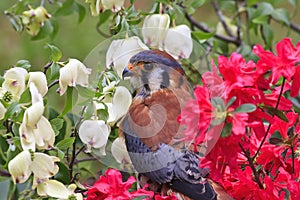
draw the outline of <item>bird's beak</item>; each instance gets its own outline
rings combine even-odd
[[[123,80],[124,79],[127,77],[130,77],[134,74],[132,70],[131,69],[133,68],[132,64],[130,64],[126,67],[125,68],[122,73]]]

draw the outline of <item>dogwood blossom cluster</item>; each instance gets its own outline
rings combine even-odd
[[[128,63],[130,58],[138,52],[152,48],[163,50],[167,52],[171,55],[176,59],[187,58],[189,57],[193,49],[193,45],[190,28],[184,24],[169,28],[170,24],[170,19],[169,15],[165,14],[153,14],[145,17],[145,19],[141,30],[144,42],[144,44],[139,37],[135,36],[130,37],[123,39],[113,40],[111,44],[108,49],[106,56],[106,65],[108,68],[112,67],[117,73],[121,78],[123,70]]]
[[[259,45],[254,46],[253,51],[258,57],[258,62],[247,61],[238,53],[232,53],[230,57],[220,56],[212,71],[203,74],[203,86],[198,86],[194,91],[195,99],[187,103],[179,118],[180,123],[187,126],[185,134],[187,140],[195,139],[194,149],[203,155],[200,166],[210,168],[210,177],[221,184],[235,199],[299,199],[300,189],[299,174],[300,158],[298,153],[300,146],[299,136],[300,130],[298,108],[293,105],[294,97],[298,97],[300,86],[299,66],[300,58],[300,41],[295,47],[289,38],[285,38],[276,44],[276,54],[265,50]]]

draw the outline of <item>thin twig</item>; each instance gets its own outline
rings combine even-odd
[[[259,152],[263,145],[265,141],[270,130],[272,124],[270,122],[267,129],[267,130],[257,150],[255,154],[252,159],[253,161],[256,158],[259,153]],[[283,92],[285,81],[286,79],[284,78],[282,83],[280,93],[276,103],[275,110],[275,112],[278,108],[281,97]],[[274,116],[274,113],[272,113],[272,116]]]
[[[233,33],[232,32],[225,21],[225,19],[221,11],[217,2],[218,1],[213,0],[215,1],[212,1],[213,6],[221,23],[224,28],[226,32],[229,36],[233,37]]]
[[[79,164],[77,163],[83,162],[97,160],[97,158],[95,157],[87,157],[89,158],[84,158],[76,160],[74,163],[75,164]]]
[[[291,29],[299,33],[300,33],[300,25],[297,24],[293,22],[291,22],[290,25]]]
[[[11,175],[8,171],[0,170],[0,176],[6,177],[10,177]]]
[[[253,172],[255,181],[259,186],[261,190],[262,189],[264,188],[263,185],[260,180],[259,175],[256,170],[255,166],[253,162],[253,158],[252,160],[250,153],[244,149],[242,145],[239,143],[240,148],[241,148],[245,155]]]
[[[55,85],[59,83],[59,80],[56,80],[54,81],[48,85],[48,89],[49,89]]]
[[[76,156],[76,140],[75,140],[72,147],[72,153],[71,151],[72,155],[69,163],[69,174],[71,182],[72,184],[75,180],[73,174],[73,169],[77,154]],[[79,126],[81,122],[83,119],[83,115],[86,108],[86,106],[84,106],[80,115],[80,117],[76,123],[73,131],[72,136],[76,138],[78,134],[78,132]]]
[[[235,5],[237,13],[237,38],[240,42],[241,40],[241,26],[242,28],[241,17],[239,11],[239,2],[238,0],[234,1],[236,2]]]
[[[43,73],[46,74],[47,70],[52,66],[53,62],[51,62],[53,61],[49,62],[44,66],[44,70]]]
[[[186,12],[185,11],[185,16],[187,20],[191,23],[191,25],[196,27],[201,30],[207,33],[211,33],[214,32],[202,24],[197,21],[191,16]],[[239,41],[238,41],[237,37],[224,36],[224,35],[215,34],[214,37],[218,39],[222,40],[226,42],[235,44],[236,46],[240,46],[241,42]]]

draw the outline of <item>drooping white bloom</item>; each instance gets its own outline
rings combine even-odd
[[[111,149],[112,154],[116,161],[121,164],[131,163],[131,162],[125,143],[125,139],[119,137],[115,139],[112,144]]]
[[[11,160],[10,161],[8,164],[8,168],[9,172],[10,173],[15,184],[18,183],[23,183],[28,179],[31,174],[30,166],[32,162],[30,152],[28,151],[23,151],[20,153]]]
[[[2,85],[3,90],[8,91],[12,93],[14,99],[18,100],[23,92],[25,91],[26,87],[25,83],[28,73],[24,68],[19,67],[15,67],[6,71],[4,75],[4,81]]]
[[[31,174],[32,173],[33,173],[35,178],[43,180],[41,179],[49,178],[55,175],[58,171],[58,166],[54,163],[60,160],[56,157],[47,155],[48,154],[40,153],[33,153],[33,156],[28,150],[24,150],[16,156],[8,163],[8,167],[9,171],[12,176],[14,182],[17,183],[24,183],[28,179]]]
[[[105,149],[105,148],[108,138],[110,131],[110,127],[102,120],[85,120],[81,125],[79,129],[79,136],[82,142],[87,145],[89,151],[90,149],[91,151],[91,147],[98,149],[100,148]]]
[[[113,10],[111,11],[116,12],[120,10],[121,10],[122,7],[124,3],[124,0],[101,0],[103,8],[106,10]]]
[[[36,125],[36,127],[33,131],[35,139],[35,144],[36,144],[38,149],[46,149],[54,146],[55,138],[55,133],[50,123],[46,117],[42,116],[41,118]]]
[[[129,61],[132,56],[141,51],[150,49],[137,37],[135,36],[125,39],[113,40],[107,52],[106,57],[106,64],[107,68],[113,67],[113,68],[117,73],[120,77],[122,77],[122,73],[124,69],[128,64]]]
[[[143,24],[142,31],[143,39],[144,37],[144,42],[149,46],[155,48],[162,49],[162,44],[165,37],[166,32],[168,29],[170,23],[170,19],[169,15],[165,14],[152,14],[154,15],[150,15],[146,16]],[[178,42],[178,41],[179,40],[175,41]]]
[[[34,176],[40,178],[38,179],[43,179],[52,177],[53,176],[58,173],[59,167],[54,163],[59,161],[60,160],[56,157],[50,156],[44,153],[42,153],[36,152],[35,154],[34,152],[34,157],[32,162],[30,166],[30,170],[33,172]]]
[[[45,95],[48,91],[46,75],[42,72],[29,72],[29,76],[28,85],[31,85],[29,84],[34,83],[37,88],[38,92],[43,96],[45,96]]]
[[[43,181],[37,185],[37,191],[38,195],[43,196],[48,196],[53,197],[59,199],[66,200],[71,199],[71,197],[75,198],[77,200],[82,200],[83,198],[82,194],[80,193],[75,193],[76,185],[74,184],[72,184],[67,187],[63,184],[60,182],[56,180],[47,180]]]
[[[7,110],[1,102],[0,103],[0,119],[1,121],[4,117]]]
[[[192,51],[193,47],[193,42],[191,36],[191,32],[189,27],[185,25],[180,25],[175,27],[174,27],[167,30],[166,36],[163,43],[164,45],[164,50],[171,55],[176,59],[184,58],[188,58],[190,55]]]
[[[63,67],[60,70],[59,84],[60,88],[59,93],[60,91],[60,95],[63,95],[66,91],[68,86],[73,87],[75,87],[77,83],[78,84],[84,87],[87,87],[88,85],[88,80],[89,76],[91,73],[91,69],[86,67],[83,63],[76,59],[70,59],[68,63]]]
[[[111,103],[106,103],[106,104],[108,107],[109,119],[106,121],[109,123],[115,122],[127,113],[129,108],[132,101],[132,97],[128,89],[123,86],[118,86],[115,88],[115,92]]]

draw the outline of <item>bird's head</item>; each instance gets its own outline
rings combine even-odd
[[[147,50],[138,53],[131,58],[128,65],[123,72],[123,78],[128,77],[130,78],[130,81],[133,87],[138,90],[140,89],[145,90],[148,92],[154,91],[165,88],[174,88],[179,87],[184,82],[185,76],[184,71],[179,63],[171,56],[167,53],[159,50]]]

